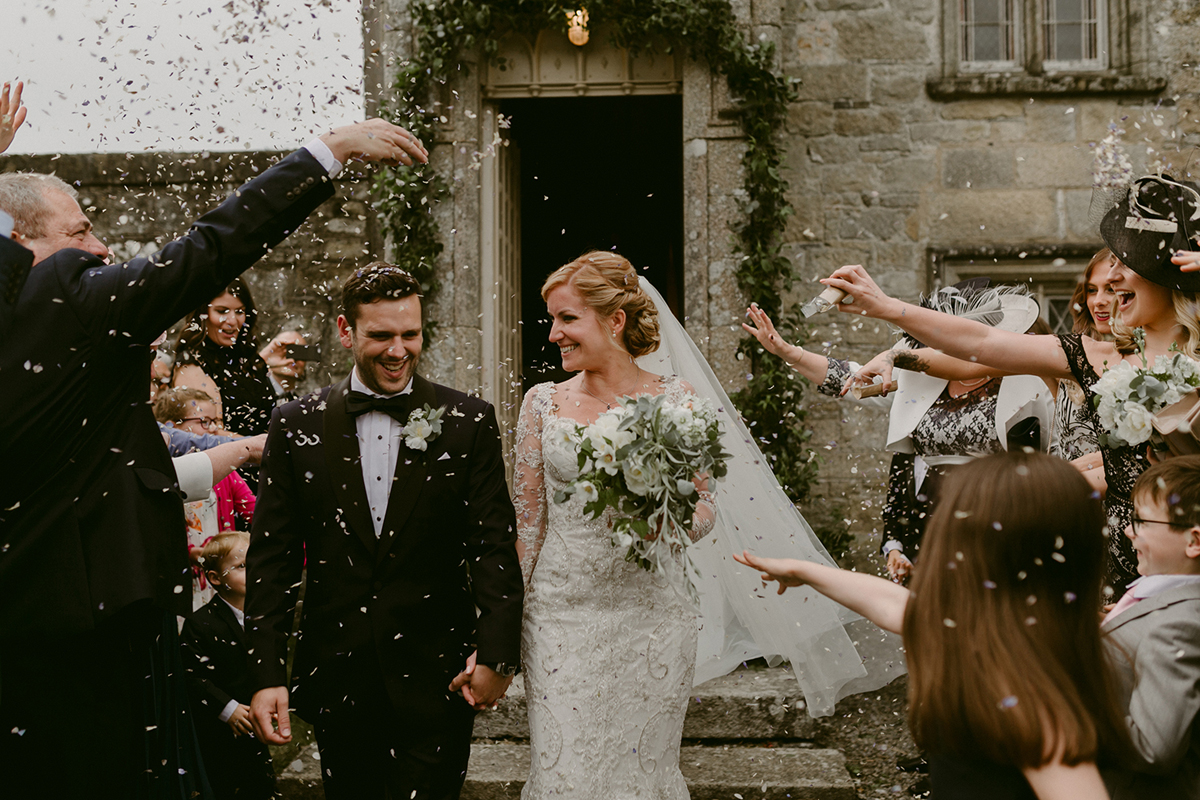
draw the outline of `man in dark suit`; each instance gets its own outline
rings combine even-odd
[[[354,370],[344,381],[276,409],[268,435],[248,562],[246,636],[258,688],[250,707],[256,733],[270,743],[290,740],[285,659],[302,572],[307,560],[307,583],[292,680],[295,709],[316,728],[326,797],[365,800],[384,797],[426,800],[458,797],[465,775],[475,710],[494,703],[506,690],[519,658],[523,584],[515,548],[515,514],[507,489],[496,417],[492,405],[416,375],[423,342],[419,283],[406,271],[378,263],[352,274],[343,289],[343,314],[338,321],[341,343],[353,351]]]
[[[190,580],[181,503],[171,462],[147,401],[151,343],[175,321],[215,295],[284,238],[333,193],[330,177],[351,157],[409,163],[427,158],[422,146],[401,129],[378,119],[338,129],[314,140],[238,190],[221,205],[195,222],[188,233],[151,256],[113,265],[68,185],[48,175],[0,175],[0,208],[15,217],[13,239],[34,253],[34,267],[15,304],[10,332],[0,343],[0,438],[6,457],[0,484],[0,773],[11,796],[82,797],[101,785],[109,796],[126,797],[147,773],[163,770],[152,748],[167,745],[161,725],[144,717],[148,673],[164,656],[153,643],[175,624],[172,614],[190,611]]]

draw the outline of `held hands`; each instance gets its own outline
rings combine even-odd
[[[477,664],[477,651],[468,656],[465,669],[454,678],[449,687],[450,691],[461,694],[466,702],[477,711],[495,707],[499,700],[503,698],[513,679],[513,676],[502,676],[486,666]]]
[[[888,552],[886,560],[886,564],[889,576],[894,583],[902,584],[908,579],[911,574],[913,566],[912,562],[898,549],[894,549]]]
[[[23,82],[17,82],[10,100],[10,84],[5,82],[0,93],[0,152],[4,152],[12,142],[16,132],[21,126],[26,118],[28,109],[22,105],[21,99],[23,88]]]
[[[243,704],[238,704],[227,722],[233,731],[235,738],[245,735],[254,735],[254,730],[251,719],[251,710],[250,706]]]
[[[735,560],[760,572],[764,585],[769,582],[774,581],[779,584],[777,594],[783,594],[788,588],[808,585],[806,581],[802,578],[800,574],[806,562],[793,559],[762,558],[754,556],[747,551],[743,551],[742,555],[732,554]]]
[[[288,689],[283,686],[263,688],[254,694],[250,708],[250,718],[254,735],[261,741],[277,745],[286,744],[292,740],[288,707]],[[274,729],[278,725],[278,732]]]
[[[338,128],[320,137],[333,153],[335,158],[344,164],[351,159],[366,161],[377,161],[390,166],[402,165],[411,166],[417,162],[428,163],[428,152],[422,143],[407,130],[378,118]]]

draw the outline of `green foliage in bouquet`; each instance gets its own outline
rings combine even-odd
[[[616,44],[634,51],[681,49],[726,77],[735,106],[733,114],[745,134],[746,149],[742,159],[743,190],[737,199],[739,217],[729,222],[739,260],[735,278],[744,297],[778,318],[782,309],[782,295],[797,277],[782,249],[782,234],[792,211],[781,169],[783,157],[779,136],[799,81],[776,72],[774,48],[770,42],[760,42],[738,23],[729,0],[589,0],[590,27],[610,23]],[[417,34],[414,56],[399,69],[383,113],[431,144],[436,138],[437,126],[448,121],[438,98],[447,95],[447,84],[468,70],[461,55],[472,50],[486,59],[496,59],[502,38],[512,31],[566,30],[566,13],[579,5],[546,0],[415,0],[409,4]],[[751,379],[732,397],[794,503],[806,501],[817,475],[802,403],[803,384],[776,357],[765,355],[749,336],[738,347]],[[451,194],[450,181],[435,168],[400,168],[379,170],[375,182],[376,207],[399,264],[417,277],[428,300],[440,289],[435,266],[444,245],[432,210]]]
[[[633,397],[623,399],[618,407],[604,413],[591,425],[578,425],[570,434],[577,447],[579,478],[555,494],[555,503],[563,503],[578,492],[585,500],[584,512],[595,519],[611,508],[615,513],[611,522],[613,545],[627,547],[625,559],[649,571],[656,571],[655,552],[659,544],[681,548],[688,546],[699,494],[693,481],[697,475],[706,475],[711,482],[726,476],[728,453],[722,448],[720,424],[709,401],[693,397],[683,403],[672,403],[665,395]]]

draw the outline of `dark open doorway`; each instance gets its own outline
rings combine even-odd
[[[628,258],[662,293],[678,317],[683,318],[683,280],[682,97],[667,96],[519,99],[503,101],[500,112],[512,119],[509,135],[520,151],[522,339],[523,384],[526,389],[541,381],[562,381],[570,375],[561,370],[559,353],[547,340],[550,328],[539,289],[551,271],[591,249],[615,250]]]

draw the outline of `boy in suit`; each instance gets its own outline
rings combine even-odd
[[[1113,800],[1132,798],[1200,798],[1200,733],[1196,720],[1200,705],[1200,456],[1185,456],[1158,463],[1143,473],[1133,489],[1134,517],[1125,532],[1134,545],[1140,574],[1101,625],[1115,651],[1128,709],[1126,720],[1140,761],[1130,768],[1105,772],[1105,780]]]
[[[245,560],[250,538],[246,532],[229,531],[220,534],[202,548],[201,557],[207,578],[218,594],[195,612],[184,624],[182,635],[193,712],[196,716],[196,728],[207,773],[216,798],[268,798],[274,796],[274,773],[267,745],[254,737],[249,715],[252,692],[243,637],[246,584]]]

